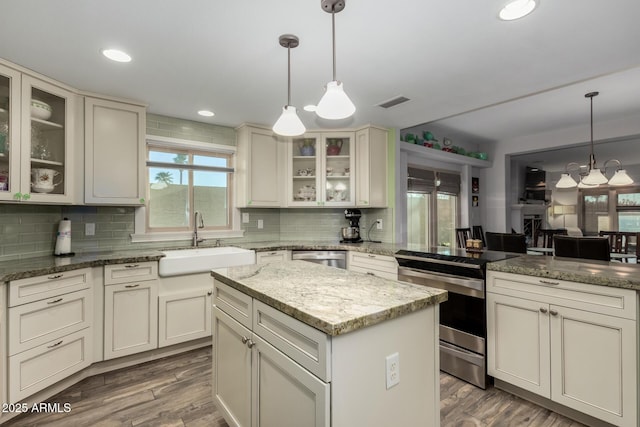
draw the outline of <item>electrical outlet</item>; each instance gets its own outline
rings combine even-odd
[[[95,223],[85,223],[85,236],[91,236],[95,235]]]
[[[377,224],[377,230],[382,230],[383,228],[383,224],[382,219],[378,219],[376,220]]]
[[[264,226],[262,218],[261,220],[260,218],[257,222],[257,228],[259,229],[263,229]]]
[[[249,213],[247,212],[243,212],[242,215],[242,223],[249,223]]]
[[[400,383],[400,379],[399,354],[397,352],[386,357],[386,388],[388,389]]]

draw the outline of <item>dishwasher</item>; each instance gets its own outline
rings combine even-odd
[[[292,260],[302,260],[316,263],[338,268],[346,269],[346,251],[322,251],[292,250]]]

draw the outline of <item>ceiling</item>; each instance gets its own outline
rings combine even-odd
[[[594,102],[599,120],[627,114],[640,114],[640,24],[640,3],[636,0],[542,0],[531,16],[505,23],[496,17],[505,0],[348,0],[345,10],[336,15],[337,76],[358,108],[354,117],[336,122],[320,119],[313,113],[301,111],[304,105],[317,103],[332,72],[331,16],[321,10],[320,0],[232,1],[210,0],[171,1],[145,0],[3,0],[0,18],[0,57],[34,70],[79,89],[146,102],[151,113],[234,127],[244,122],[273,125],[286,101],[287,53],[278,43],[279,35],[290,32],[300,37],[300,46],[291,51],[292,100],[307,128],[326,128],[374,124],[402,128],[435,121],[442,126],[484,140],[497,140],[585,122],[588,108],[583,94],[597,89],[602,93]],[[132,55],[133,61],[127,64],[110,62],[100,55],[101,48],[118,47]],[[401,94],[411,100],[386,110],[376,105]],[[206,108],[217,113],[212,119],[196,116],[196,111]]]

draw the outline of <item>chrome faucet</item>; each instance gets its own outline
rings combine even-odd
[[[195,211],[194,218],[194,232],[192,242],[192,246],[194,247],[198,247],[198,244],[204,241],[204,239],[200,238],[198,238],[198,228],[204,228],[204,222],[203,217],[201,213],[197,211]]]

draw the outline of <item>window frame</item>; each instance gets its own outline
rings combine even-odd
[[[199,236],[205,239],[210,238],[219,238],[242,237],[245,233],[240,227],[240,214],[235,202],[236,189],[235,168],[237,163],[235,146],[201,142],[160,136],[147,135],[145,147],[145,190],[147,194],[147,202],[144,206],[136,207],[134,232],[131,236],[133,243],[140,242],[151,242],[187,240],[192,238],[194,231],[194,220],[193,215],[189,215],[189,228],[182,227],[176,228],[149,228],[148,196],[149,188],[149,175],[147,162],[149,150],[187,153],[190,158],[195,155],[216,155],[228,157],[228,168],[232,170],[229,174],[227,183],[228,193],[228,215],[230,227],[222,227],[207,226],[205,221],[205,228],[198,231]],[[190,206],[193,206],[192,200],[193,170],[200,169],[196,166],[190,165],[189,175],[190,183]]]
[[[628,207],[624,206],[618,206],[617,201],[619,194],[640,193],[640,186],[636,185],[620,187],[608,187],[588,189],[579,189],[578,206],[579,211],[578,224],[580,229],[584,231],[586,222],[585,215],[584,197],[591,195],[608,195],[608,206],[607,217],[608,217],[611,230],[619,230],[619,222],[618,213],[623,211],[626,212],[640,212],[640,206],[632,206]],[[585,235],[598,235],[591,233],[585,233]]]

